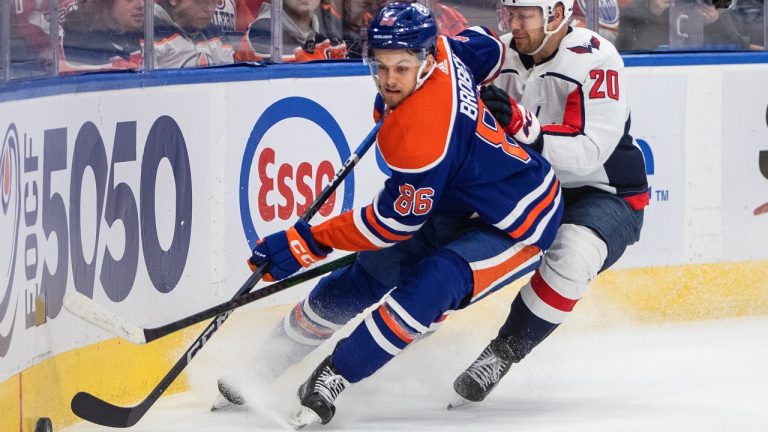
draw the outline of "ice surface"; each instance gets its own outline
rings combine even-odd
[[[326,426],[314,426],[306,430],[395,431],[469,431],[560,432],[673,431],[677,432],[768,431],[768,316],[674,324],[594,326],[578,320],[559,329],[520,364],[515,365],[492,395],[483,403],[450,411],[444,409],[451,396],[453,378],[481,352],[505,314],[508,303],[495,310],[453,315],[438,333],[408,348],[374,376],[347,389],[338,400],[336,417]],[[284,418],[297,404],[295,390],[332,346],[330,342],[286,374],[278,383],[268,388],[257,385],[247,369],[259,366],[247,360],[286,308],[233,315],[231,328],[222,330],[190,366],[191,392],[161,399],[131,431],[138,432],[227,432],[289,430]],[[244,412],[209,412],[209,408],[216,395],[215,379],[226,371],[238,378],[254,408]],[[70,432],[88,432],[110,430],[84,422],[66,430]]]

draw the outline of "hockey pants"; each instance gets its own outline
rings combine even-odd
[[[351,319],[370,306],[385,300],[353,330],[349,337],[340,341],[335,348],[332,361],[337,370],[350,382],[356,382],[372,374],[419,336],[428,332],[449,313],[475,302],[536,268],[540,261],[542,248],[550,245],[519,243],[505,233],[476,219],[468,221],[433,217],[413,238],[386,249],[360,253],[356,264],[336,271],[321,281],[304,301],[298,304],[286,318],[283,328],[291,339],[307,346],[318,345]],[[556,230],[554,222],[547,230]]]

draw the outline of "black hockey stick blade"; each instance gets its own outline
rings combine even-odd
[[[98,413],[97,423],[103,426],[118,428],[125,428],[133,426],[141,419],[151,406],[153,401],[146,400],[136,406],[130,407],[119,407],[98,398],[86,392],[78,392],[73,398],[71,402],[71,408],[74,413],[81,418],[94,422],[92,419],[94,413]]]
[[[224,312],[216,317],[202,332],[155,388],[138,405],[131,407],[119,407],[108,403],[92,395],[83,392],[79,393],[73,398],[71,406],[73,412],[81,418],[90,422],[106,426],[117,427],[130,427],[140,420],[184,369],[209,339],[227,319],[231,312]],[[374,143],[378,132],[384,120],[374,126],[355,151],[350,156],[341,168],[301,216],[302,220],[309,221],[318,211],[343,180],[352,170],[360,159]],[[260,267],[250,276],[236,293],[235,298],[250,292],[261,279],[267,268],[267,264]]]

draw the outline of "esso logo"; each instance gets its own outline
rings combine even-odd
[[[18,295],[13,297],[14,285],[14,275],[16,266],[21,210],[21,175],[19,141],[18,133],[15,124],[10,124],[0,147],[0,323],[3,330],[6,334],[0,334],[0,358],[7,353],[12,333]]]
[[[257,158],[257,169],[260,186],[258,190],[258,213],[263,221],[269,222],[277,218],[284,221],[292,220],[301,215],[321,192],[323,188],[333,177],[335,173],[333,164],[326,159],[314,164],[304,161],[294,164],[288,162],[280,164],[276,163],[277,152],[274,148],[268,147],[262,150]],[[330,215],[335,205],[335,193],[326,202],[319,210],[319,214],[326,217]]]
[[[292,225],[305,212],[350,155],[349,145],[342,130],[331,114],[318,103],[304,97],[290,97],[278,101],[268,107],[252,128],[244,153],[241,166],[239,200],[243,230],[250,247],[253,248],[260,237]],[[354,201],[354,172],[350,172],[340,187],[319,210],[319,216],[326,217],[331,216],[341,200],[341,212],[351,209]]]

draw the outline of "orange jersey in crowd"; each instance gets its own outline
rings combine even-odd
[[[434,14],[437,23],[439,34],[451,37],[455,36],[468,27],[468,20],[457,9],[446,6],[439,3],[435,9]]]

